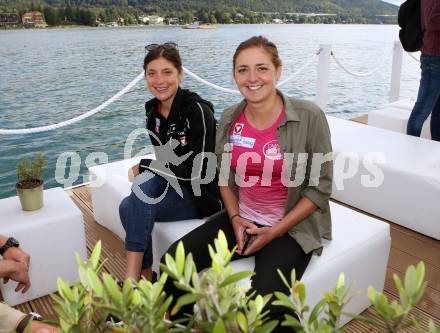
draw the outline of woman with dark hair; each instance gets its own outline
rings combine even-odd
[[[143,159],[129,170],[129,177],[134,179],[131,195],[122,200],[119,209],[120,218],[126,233],[125,243],[127,263],[126,277],[137,281],[141,275],[149,280],[153,280],[152,263],[152,243],[151,234],[155,221],[162,222],[199,218],[213,214],[221,208],[216,181],[200,185],[200,193],[193,193],[192,183],[200,180],[207,172],[203,153],[214,152],[216,124],[212,104],[189,90],[181,89],[179,85],[183,77],[182,63],[176,44],[169,42],[162,44],[151,44],[146,47],[147,53],[144,60],[145,77],[148,88],[154,97],[145,104],[146,116],[146,126],[158,160]]]
[[[321,238],[331,239],[331,222],[329,201],[332,185],[332,172],[330,132],[325,115],[313,102],[288,97],[275,88],[281,73],[282,64],[275,45],[264,37],[258,36],[242,42],[233,56],[233,77],[245,100],[223,111],[217,132],[216,149],[220,171],[220,193],[226,208],[222,214],[217,214],[205,223],[182,238],[185,251],[192,254],[198,270],[210,266],[210,259],[207,243],[212,244],[220,228],[224,232],[229,244],[238,246],[233,260],[249,256],[255,256],[255,274],[252,279],[251,289],[262,295],[278,291],[289,293],[277,273],[277,268],[286,276],[290,276],[291,269],[296,269],[296,277],[300,279],[307,267],[313,253],[320,254],[322,250]],[[282,321],[286,309],[270,305],[270,318]],[[171,282],[167,282],[166,290],[178,296],[181,292],[175,289]],[[167,251],[174,256],[177,242]],[[284,328],[278,327],[275,332],[282,332]],[[226,156],[230,161],[222,161]]]

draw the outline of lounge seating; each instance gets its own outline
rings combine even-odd
[[[359,162],[359,170],[354,174],[350,174],[341,162],[345,160],[336,158],[332,198],[421,233],[440,240],[440,206],[437,201],[440,196],[440,143],[434,141],[422,139],[382,129],[332,117],[327,117],[331,128],[333,149],[337,156],[342,153],[346,161],[350,160],[355,167]],[[372,166],[367,163],[368,154],[372,152],[382,153],[386,162],[376,164],[383,173],[383,181],[378,187],[366,187],[361,184],[372,178]],[[351,157],[347,152],[355,153]]]
[[[123,240],[125,239],[125,231],[121,224],[119,216],[119,205],[123,198],[129,195],[131,190],[131,183],[128,179],[128,172],[129,168],[138,163],[142,157],[135,157],[135,158],[123,160],[89,168],[89,172],[91,179],[91,183],[90,187],[93,209],[96,221],[111,231]],[[154,159],[154,154],[147,156]]]
[[[373,111],[368,114],[368,125],[402,133],[406,133],[407,123],[415,102],[411,100],[401,100],[385,105],[379,109]],[[430,126],[430,115],[425,122],[422,129],[421,137],[431,139]]]
[[[353,299],[345,309],[345,312],[359,314],[370,305],[366,293],[368,286],[373,286],[378,290],[383,290],[385,275],[390,247],[389,224],[372,218],[335,203],[331,203],[333,231],[333,240],[325,242],[323,254],[319,257],[314,255],[302,279],[307,288],[307,303],[313,307],[322,297],[323,292],[330,291],[335,285],[340,272],[345,272],[347,284],[354,283],[353,291],[362,291],[362,293]],[[172,243],[203,222],[199,220],[187,222],[156,223],[153,235],[153,245],[155,260],[154,268],[158,269],[158,260]],[[254,257],[233,261],[232,265],[236,271],[253,270],[254,264]],[[348,322],[349,318],[344,317],[341,324]]]
[[[390,247],[389,225],[380,221],[344,207],[338,204],[332,203],[331,207],[333,219],[333,241],[326,242],[323,255],[319,257],[314,256],[302,280],[306,283],[308,290],[308,304],[316,304],[321,297],[322,292],[330,290],[335,284],[340,271],[345,273],[347,283],[354,283],[354,290],[363,290],[362,295],[357,296],[347,307],[345,311],[358,314],[363,311],[369,304],[366,294],[367,286],[373,286],[378,290],[383,290],[386,269]],[[138,159],[133,159],[97,166],[90,169],[90,174],[96,178],[97,174],[106,175],[106,180],[103,186],[91,189],[93,207],[96,221],[109,229],[124,239],[124,230],[120,225],[118,211],[119,202],[130,192],[130,185],[126,175],[129,166],[133,165]],[[153,234],[154,269],[158,270],[158,262],[165,251],[173,242],[202,223],[202,219],[176,222],[156,223]],[[254,262],[252,258],[232,262],[236,270],[249,270],[253,269]],[[348,318],[344,318],[342,324],[348,321]]]

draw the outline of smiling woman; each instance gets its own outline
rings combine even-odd
[[[145,104],[147,129],[159,160],[144,159],[130,169],[129,176],[134,182],[131,194],[122,201],[119,208],[121,222],[126,232],[125,245],[127,252],[127,262],[126,277],[137,281],[141,275],[150,280],[155,279],[151,267],[153,262],[151,233],[155,221],[162,222],[205,217],[217,211],[221,208],[217,187],[215,183],[201,185],[201,195],[195,197],[191,185],[193,173],[199,176],[207,172],[204,164],[197,171],[193,164],[194,158],[202,152],[214,152],[216,123],[212,104],[194,93],[180,88],[179,84],[183,78],[182,64],[177,44],[169,42],[162,44],[151,44],[146,47],[147,53],[144,60],[145,77],[148,88],[154,97]],[[158,151],[165,145],[170,148],[167,155]]]
[[[210,260],[207,243],[213,245],[219,229],[223,230],[229,244],[236,244],[236,252],[232,260],[250,256],[255,256],[255,275],[252,279],[252,290],[261,296],[276,291],[288,292],[277,273],[278,269],[287,277],[294,268],[298,279],[303,275],[313,254],[322,254],[322,238],[331,239],[331,223],[329,200],[332,184],[332,161],[321,164],[318,183],[313,183],[310,175],[314,153],[331,154],[330,132],[324,113],[314,103],[286,96],[275,88],[281,73],[281,63],[276,46],[265,37],[257,36],[244,41],[238,46],[233,59],[233,69],[234,79],[244,99],[241,103],[226,109],[222,115],[217,133],[216,150],[220,171],[220,193],[226,208],[222,214],[217,214],[182,238],[185,251],[192,254],[197,268],[201,270],[209,266]],[[295,179],[301,164],[297,157],[306,152],[305,170],[309,170],[300,184],[289,183],[290,179]],[[267,305],[272,319],[283,319],[285,310],[276,306]],[[177,297],[180,293],[171,282],[167,282],[166,291]],[[178,241],[167,251],[175,256]],[[284,327],[277,327],[276,332],[291,332]],[[286,174],[286,166],[290,163],[291,169]],[[223,171],[225,164],[229,166]]]

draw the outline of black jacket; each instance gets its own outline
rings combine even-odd
[[[192,190],[192,183],[198,179],[205,179],[207,164],[207,160],[204,160],[202,166],[197,169],[197,162],[193,170],[194,158],[202,152],[214,153],[216,130],[216,122],[214,116],[213,105],[196,94],[185,89],[178,88],[177,92],[172,104],[169,116],[166,120],[158,111],[158,100],[154,98],[145,103],[146,117],[146,126],[149,132],[150,139],[155,149],[157,159],[161,158],[159,147],[169,144],[171,139],[177,140],[173,156],[167,156],[165,165],[171,172],[171,177],[178,180],[180,186],[185,186]],[[201,196],[194,193],[200,218],[211,215],[222,208],[219,193],[217,175],[214,180],[207,184],[200,184]],[[158,175],[164,176],[154,168],[150,159],[142,159],[139,165],[139,172],[150,170]],[[173,164],[170,159],[181,157],[189,153],[187,158],[177,165]]]

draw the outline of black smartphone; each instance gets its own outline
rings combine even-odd
[[[252,235],[249,234],[245,231],[248,229],[244,229],[243,236],[244,242],[242,250],[242,252],[243,254],[250,243],[250,239],[252,238]]]

